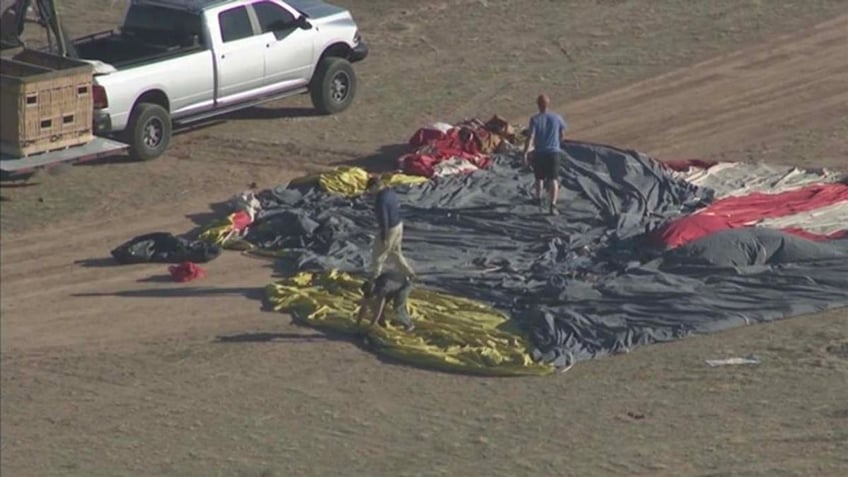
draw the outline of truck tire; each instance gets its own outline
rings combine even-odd
[[[162,155],[167,148],[171,137],[172,129],[171,119],[167,110],[158,104],[148,103],[140,103],[133,109],[126,133],[126,140],[130,145],[130,157],[135,160],[145,161],[154,159]]]
[[[341,112],[348,108],[353,101],[356,91],[357,81],[352,65],[345,59],[337,57],[326,57],[320,61],[316,68],[310,87],[310,92],[313,105],[321,114],[333,114]]]

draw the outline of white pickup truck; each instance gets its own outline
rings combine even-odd
[[[358,85],[352,64],[365,58],[369,51],[350,13],[345,9],[315,0],[131,0],[122,26],[118,32],[105,32],[74,40],[69,50],[70,55],[95,63],[94,93],[95,133],[104,136],[114,136],[130,145],[130,156],[143,160],[157,158],[167,149],[174,124],[186,124],[295,94],[309,93],[314,106],[325,115],[340,112],[350,106]]]

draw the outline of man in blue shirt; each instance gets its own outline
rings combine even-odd
[[[558,215],[557,206],[559,187],[559,166],[564,154],[561,148],[561,143],[564,139],[567,125],[563,118],[558,114],[547,111],[551,100],[545,95],[541,95],[536,99],[539,113],[531,117],[529,125],[529,130],[524,149],[524,158],[525,166],[530,166],[530,148],[531,142],[534,148],[532,165],[536,181],[535,186],[536,198],[540,208],[544,209],[544,204],[542,196],[542,186],[546,184],[551,193],[551,201],[549,210],[552,215]]]
[[[402,253],[403,225],[399,209],[399,205],[396,193],[391,188],[383,187],[378,177],[371,177],[367,184],[367,192],[375,195],[375,213],[379,228],[379,232],[374,241],[372,251],[371,278],[375,279],[380,276],[386,260],[390,257],[406,276],[412,279],[416,279],[416,274],[404,257]]]

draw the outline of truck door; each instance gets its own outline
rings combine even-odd
[[[246,7],[240,6],[222,11],[218,15],[218,23],[221,42],[216,52],[217,100],[218,105],[236,102],[243,98],[242,94],[263,86],[265,42],[261,35],[257,35]]]
[[[265,0],[252,4],[262,33],[265,70],[265,85],[277,85],[281,88],[291,88],[306,85],[311,77],[311,69],[313,65],[313,46],[315,34],[315,29],[301,29],[295,25],[296,13],[272,1]]]

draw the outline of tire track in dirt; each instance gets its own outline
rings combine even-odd
[[[848,113],[848,16],[842,16],[805,31],[781,37],[775,41],[704,62],[689,68],[638,83],[609,94],[572,103],[567,110],[574,126],[572,134],[584,139],[623,144],[657,155],[710,156],[726,152],[729,146],[740,150],[746,146],[782,138],[789,127],[813,128],[821,124],[829,124]]]

